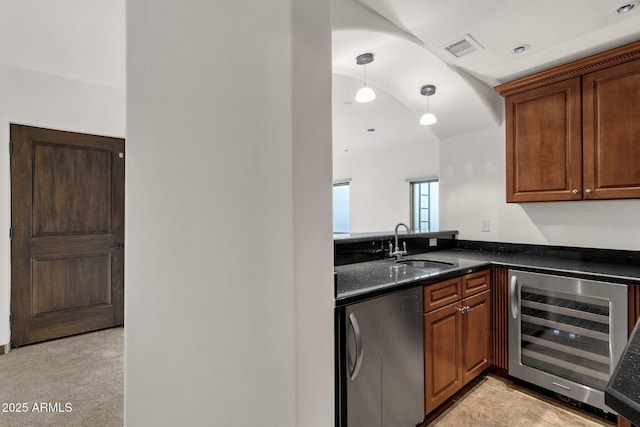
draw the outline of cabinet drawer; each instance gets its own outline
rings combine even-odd
[[[462,296],[465,297],[479,293],[484,291],[489,290],[490,284],[490,271],[489,269],[465,275],[462,279]]]
[[[432,310],[446,305],[456,301],[462,297],[461,288],[462,279],[460,277],[448,280],[424,287],[424,312],[428,312]]]

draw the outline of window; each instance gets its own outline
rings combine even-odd
[[[349,197],[350,186],[348,181],[338,182],[333,184],[333,233],[350,233],[350,220]]]
[[[437,231],[439,228],[439,183],[437,178],[425,178],[421,179],[409,179],[411,190],[411,224],[413,230],[424,231]]]

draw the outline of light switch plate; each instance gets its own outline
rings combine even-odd
[[[489,232],[490,230],[490,219],[488,218],[482,218],[480,221],[480,231],[483,232]]]

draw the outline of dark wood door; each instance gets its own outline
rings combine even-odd
[[[584,137],[583,141],[584,159],[584,177],[585,199],[601,199],[640,198],[640,122],[636,119],[640,113],[640,60],[637,60],[585,75],[583,79],[584,109]]]
[[[74,133],[11,124],[11,202],[12,222],[11,275],[12,345],[16,346],[124,324],[124,139]]]
[[[581,84],[580,77],[563,81],[506,97],[506,158],[507,202],[519,202],[565,200],[582,200],[582,157]]]

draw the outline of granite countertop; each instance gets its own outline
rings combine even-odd
[[[639,322],[635,327],[617,366],[605,390],[605,403],[635,425],[640,425],[640,341]]]
[[[443,264],[439,269],[419,268],[397,264],[395,258],[337,266],[334,268],[337,274],[336,293],[336,306],[346,305],[406,288],[419,285],[425,285],[479,270],[490,265],[488,261],[467,259],[454,256],[448,251],[437,251],[423,254],[418,254],[404,257],[404,259],[423,259],[452,264],[451,265]]]
[[[503,254],[495,252],[458,249],[444,249],[405,257],[405,259],[426,259],[453,264],[437,270],[422,269],[408,266],[396,267],[395,259],[389,259],[336,266],[336,285],[335,294],[337,307],[354,303],[413,286],[422,286],[476,271],[494,265],[510,268],[517,268],[529,271],[570,276],[626,284],[640,284],[640,266],[636,265],[595,262],[555,257],[552,253],[547,256],[524,254]]]
[[[580,259],[570,259],[554,256],[553,251],[543,255],[537,255],[514,253],[516,254],[507,254],[459,249],[453,249],[442,252],[456,254],[457,257],[488,261],[493,265],[511,268],[517,268],[529,271],[569,276],[625,284],[635,284],[640,285],[640,265],[636,265],[620,263],[587,261]]]

